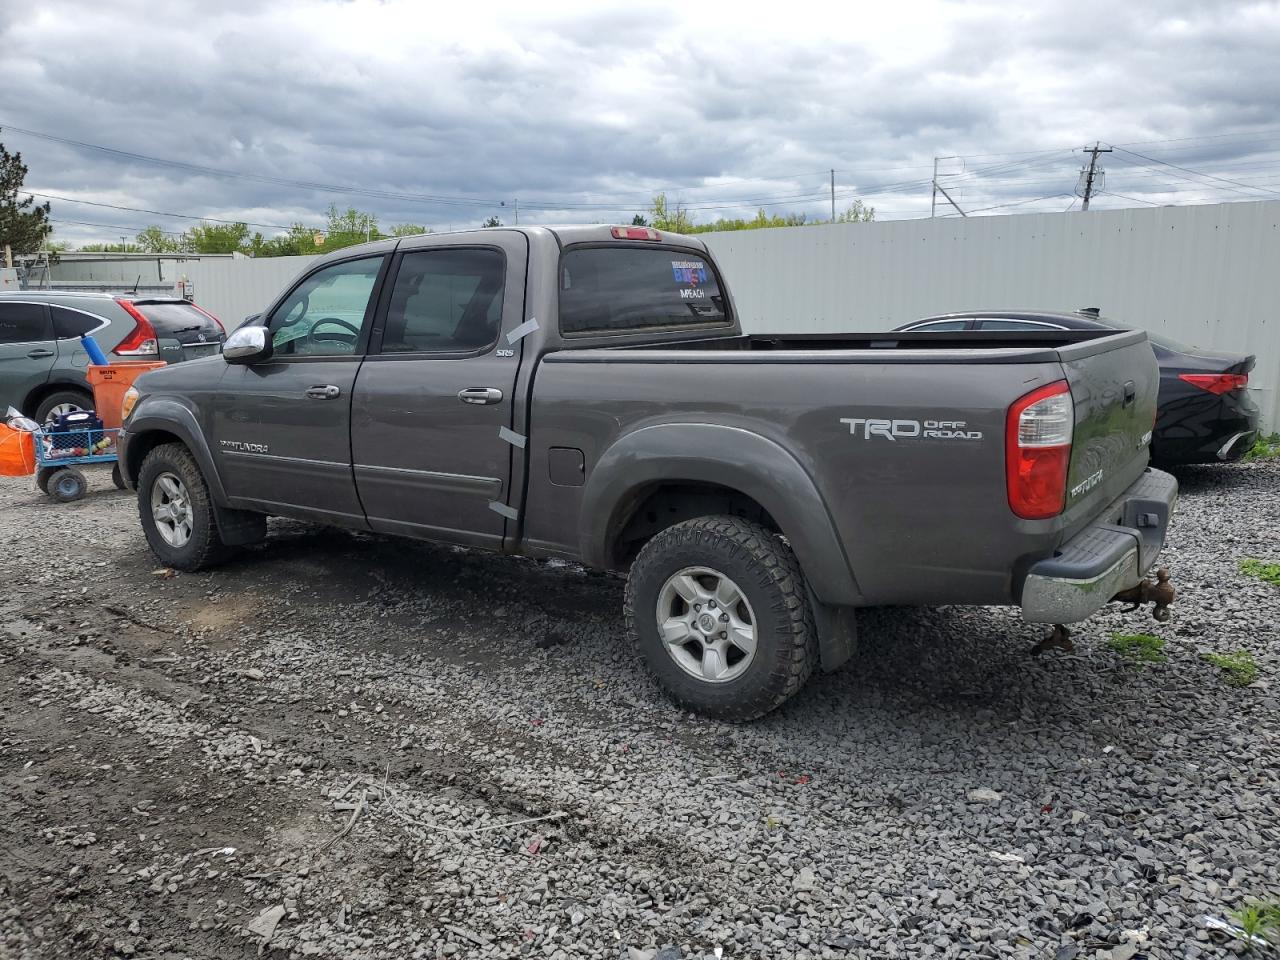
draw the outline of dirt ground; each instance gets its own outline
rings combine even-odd
[[[1008,610],[872,611],[863,622],[863,651],[851,668],[815,680],[790,706],[755,725],[730,726],[681,715],[661,696],[622,635],[620,579],[574,569],[273,520],[270,540],[215,572],[189,575],[160,570],[142,540],[132,495],[115,491],[103,473],[84,502],[59,507],[21,480],[0,481],[0,957],[248,957],[260,954],[337,957],[492,957],[1197,956],[1237,949],[1196,922],[1202,912],[1224,917],[1248,897],[1277,895],[1277,733],[1271,636],[1256,640],[1264,677],[1250,688],[1229,687],[1199,656],[1224,624],[1247,621],[1275,588],[1249,583],[1256,599],[1229,603],[1230,557],[1199,570],[1170,628],[1118,615],[1080,631],[1076,654],[1027,655],[1036,634]],[[1138,667],[1104,647],[1108,628],[1162,631],[1171,663]],[[1215,522],[1192,509],[1168,556],[1176,569]],[[1183,499],[1215,504],[1230,496],[1227,477],[1193,475]],[[1242,552],[1276,549],[1275,537],[1243,525],[1229,535]],[[1280,470],[1256,468],[1250,481],[1275,503]]]

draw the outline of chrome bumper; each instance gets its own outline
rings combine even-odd
[[[1105,520],[1090,525],[1057,550],[1054,556],[1039,561],[1030,568],[1023,585],[1020,603],[1025,620],[1041,623],[1073,623],[1089,618],[1121,591],[1137,585],[1158,558],[1177,497],[1177,481],[1169,474],[1151,468],[1108,509]]]

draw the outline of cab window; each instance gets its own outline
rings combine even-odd
[[[384,257],[378,256],[333,264],[310,275],[296,287],[271,315],[267,325],[272,337],[274,355],[278,357],[305,356],[353,356],[360,347],[367,310]]]
[[[441,248],[406,253],[401,259],[388,306],[381,350],[385,353],[422,353],[474,351],[491,346],[497,339],[501,323],[506,260],[500,251],[492,249]]]

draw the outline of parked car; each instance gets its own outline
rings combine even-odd
[[[734,720],[759,716],[795,694],[814,668],[835,669],[853,652],[855,607],[893,604],[1017,604],[1031,623],[1079,622],[1143,579],[1161,549],[1176,494],[1176,480],[1146,465],[1159,373],[1143,332],[1002,333],[988,347],[933,342],[929,334],[745,336],[719,270],[701,241],[644,227],[510,228],[394,239],[344,249],[316,261],[252,324],[230,335],[222,355],[144,374],[126,396],[119,446],[125,482],[136,488],[144,536],[161,563],[184,570],[204,569],[265,534],[269,514],[536,557],[562,557],[629,574],[624,598],[627,628],[654,673],[679,704]]]
[[[84,374],[89,361],[78,337],[90,332],[111,361],[165,360],[171,363],[219,353],[225,334],[220,322],[206,311],[183,299],[50,290],[0,292],[0,411],[11,405],[42,424],[52,416],[92,407],[92,393]]]
[[[1162,466],[1233,461],[1242,458],[1254,444],[1258,434],[1260,410],[1247,393],[1249,374],[1255,366],[1255,356],[1214,352],[1185,345],[1163,335],[1147,333],[1160,368],[1158,414],[1151,445],[1151,461]],[[964,331],[1006,332],[1011,331],[1107,330],[1125,329],[1089,308],[1073,314],[1019,311],[958,313],[932,317],[898,327],[898,331],[933,332]]]

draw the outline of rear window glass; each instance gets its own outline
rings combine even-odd
[[[73,339],[78,338],[87,333],[91,333],[105,325],[106,321],[102,318],[78,311],[54,305],[50,307],[54,326],[55,336],[59,339]]]
[[[687,250],[611,246],[571,249],[563,255],[560,268],[559,303],[561,332],[567,335],[640,331],[661,328],[726,325],[729,321],[724,299],[709,260]]]
[[[177,301],[149,302],[142,301],[135,301],[135,305],[151,323],[159,337],[177,337],[181,334],[203,334],[207,337],[220,337],[222,332],[215,321],[188,303]]]

